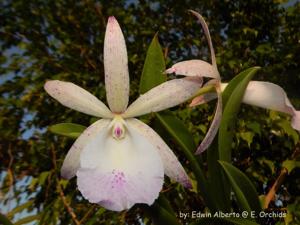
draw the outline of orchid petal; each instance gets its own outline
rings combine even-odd
[[[64,160],[61,170],[61,176],[66,179],[70,179],[75,176],[78,169],[79,169],[80,163],[80,155],[82,151],[82,150],[91,139],[95,138],[96,135],[103,130],[106,126],[107,128],[111,120],[106,119],[102,119],[97,121],[90,126],[86,129],[84,131],[77,139],[68,152]]]
[[[136,203],[144,203],[151,205],[158,196],[163,184],[163,166],[162,161],[155,147],[147,139],[130,126],[124,123],[125,134],[123,138],[117,139],[113,137],[111,126],[97,133],[84,148],[80,157],[80,168],[77,173],[77,179],[78,187],[83,196],[93,203],[97,203],[110,210],[119,211],[128,209]]]
[[[217,97],[218,99],[214,117],[210,127],[206,135],[197,149],[196,154],[200,154],[206,150],[210,145],[214,139],[214,138],[216,135],[219,128],[222,116],[222,99],[220,86],[218,80],[216,80],[216,89]]]
[[[186,61],[182,61],[175,64],[170,68],[165,71],[165,73],[169,74],[170,73],[174,73],[177,75],[191,76],[202,77],[207,77],[211,78],[220,79],[220,76],[216,68],[214,67],[210,64],[204,61],[200,60],[188,60]]]
[[[125,118],[130,118],[146,114],[151,112],[155,112],[163,110],[177,105],[187,100],[193,96],[202,85],[202,79],[189,77],[188,78],[176,79],[165,82],[162,84],[153,88],[140,97],[128,107],[123,116]]]
[[[107,118],[112,118],[113,115],[103,102],[102,102],[90,93],[84,89],[70,82],[65,82],[57,80],[52,80],[45,83],[44,88],[49,95],[58,101],[63,105],[70,108],[83,113],[94,116],[98,117]]]
[[[218,96],[215,92],[213,93],[208,93],[195,97],[189,105],[190,107],[194,107],[202,104],[207,103],[210,101],[215,99],[219,97]]]
[[[173,152],[158,134],[150,127],[146,124],[142,122],[139,120],[132,118],[134,119],[130,119],[126,120],[129,126],[133,128],[142,135],[149,140],[150,143],[155,146],[162,160],[164,167],[164,173],[169,177],[180,183],[187,188],[191,188],[192,187],[191,182],[189,178],[184,169]]]
[[[124,112],[128,104],[129,94],[129,81],[128,66],[127,51],[125,41],[120,27],[117,21],[114,17],[109,17],[108,22],[106,29],[104,44],[104,60],[105,78],[105,82],[107,98],[108,104],[113,113],[119,113]]]
[[[292,127],[295,129],[300,131],[300,111],[296,111],[290,102],[284,90],[279,86],[275,84],[267,82],[257,81],[251,81],[248,85],[243,98],[244,103],[264,108],[282,112],[292,115]]]
[[[205,35],[208,42],[209,47],[211,54],[212,65],[217,69],[216,59],[214,50],[210,34],[208,27],[203,17],[197,12],[193,10],[189,10],[193,15],[197,17],[201,25]],[[220,80],[220,77],[217,78]]]
[[[208,77],[216,79],[221,80],[217,67],[215,54],[211,38],[208,27],[204,19],[200,14],[195,11],[191,10],[189,10],[193,15],[197,17],[203,29],[208,42],[209,47],[211,54],[211,58],[212,64],[210,64],[202,60],[192,60],[184,61],[177,63],[170,68],[165,71],[167,73],[174,73],[179,75],[192,76],[204,77]]]
[[[215,92],[211,92],[195,97],[192,101],[189,106],[192,107],[200,105],[208,102],[214,99],[218,98],[218,94]],[[203,89],[206,86],[210,85],[214,85],[220,93],[222,90],[222,84],[218,79],[214,79],[207,82],[203,85]]]

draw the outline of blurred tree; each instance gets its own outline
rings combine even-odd
[[[46,130],[49,125],[64,122],[74,122],[89,126],[91,118],[66,108],[51,99],[42,88],[47,79],[57,79],[74,82],[105,101],[103,65],[103,44],[106,21],[109,15],[114,15],[119,21],[127,43],[131,84],[131,100],[138,95],[138,84],[149,43],[156,32],[165,51],[168,65],[184,59],[203,58],[209,60],[206,40],[194,18],[187,13],[187,9],[193,9],[201,13],[207,18],[216,52],[219,70],[223,79],[228,80],[242,70],[251,66],[262,66],[263,70],[257,75],[256,79],[274,82],[284,87],[296,107],[300,108],[300,71],[299,67],[300,39],[300,4],[296,1],[272,0],[201,1],[191,0],[180,1],[162,0],[95,1],[91,0],[74,1],[70,0],[37,0],[33,1],[15,0],[1,0],[0,5],[0,150],[1,213],[6,213],[9,205],[14,206],[26,203],[30,199],[34,200],[19,210],[27,209],[27,214],[38,215],[40,219],[40,224],[69,224],[80,221],[86,224],[105,224],[108,219],[118,224],[124,223],[133,224],[150,223],[143,210],[136,206],[128,212],[119,214],[105,210],[84,200],[76,189],[75,178],[69,182],[60,180],[59,169],[72,140],[51,134]],[[239,168],[246,170],[248,174],[255,182],[260,194],[264,194],[276,178],[282,162],[291,157],[299,140],[298,134],[291,130],[290,126],[282,122],[282,115],[271,112],[271,117],[265,110],[243,107],[236,136],[234,161]],[[206,131],[214,105],[208,105],[192,110],[183,108],[177,114],[195,135],[195,141],[200,142]],[[202,198],[167,181],[166,187],[168,199],[175,210],[203,209]],[[287,206],[290,211],[295,213],[299,207],[300,177],[296,168],[288,177],[284,185],[279,191],[276,204]],[[172,147],[183,163],[185,159],[174,143]],[[10,218],[23,217],[17,214],[9,213]]]

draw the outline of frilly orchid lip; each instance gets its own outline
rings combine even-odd
[[[68,180],[76,175],[78,187],[83,196],[91,202],[96,203],[108,209],[118,211],[128,209],[136,203],[145,203],[151,205],[158,196],[163,184],[164,174],[188,188],[192,187],[188,176],[175,155],[167,145],[154,130],[142,122],[133,118],[147,113],[160,111],[177,105],[191,98],[202,85],[202,79],[196,78],[187,78],[171,80],[155,87],[140,97],[127,108],[129,96],[129,80],[127,60],[127,52],[124,37],[117,21],[114,17],[109,17],[105,35],[104,50],[105,85],[109,108],[102,102],[90,93],[73,83],[55,80],[47,81],[44,87],[48,94],[65,106],[92,116],[103,118],[90,125],[77,139],[67,154],[61,170],[61,175]]]

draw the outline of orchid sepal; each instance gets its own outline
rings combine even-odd
[[[104,44],[104,62],[105,80],[105,84],[107,100],[108,104],[110,108],[113,113],[120,113],[124,112],[127,107],[129,98],[129,75],[128,66],[127,51],[124,37],[120,27],[116,19],[112,16],[108,18],[108,23],[106,28]]]
[[[113,115],[106,105],[90,93],[84,89],[70,82],[67,82],[55,80],[50,80],[45,83],[44,88],[49,95],[58,101],[63,105],[70,108],[83,113],[94,116],[98,117],[107,118],[113,118]]]
[[[124,118],[128,118],[140,116],[148,113],[161,111],[166,109],[177,105],[186,101],[191,98],[202,85],[202,79],[196,78],[189,78],[175,79],[163,83],[153,88],[141,96],[129,106],[123,115]]]

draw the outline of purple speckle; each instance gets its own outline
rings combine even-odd
[[[118,172],[120,171],[113,170],[112,173],[113,175],[111,187],[113,188],[122,189],[126,182],[125,175],[123,172]]]

